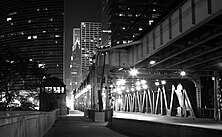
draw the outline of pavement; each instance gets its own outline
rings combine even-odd
[[[203,118],[199,118],[181,117],[175,117],[163,115],[157,115],[144,113],[128,112],[114,112],[113,117],[113,118],[128,119],[142,121],[147,121],[159,123],[175,125],[180,126],[196,127],[201,128],[210,129],[221,130],[222,132],[222,123],[221,121],[217,121],[213,119]]]
[[[132,133],[128,131],[126,127],[129,127],[134,122],[128,123],[130,125],[126,125],[123,123],[124,125],[117,123],[126,128],[120,130],[119,130],[114,127],[110,127],[108,122],[94,122],[90,119],[86,117],[84,117],[84,113],[80,111],[76,110],[73,111],[72,112],[71,110],[69,115],[58,118],[50,130],[46,133],[44,137],[128,137],[126,136],[131,137],[140,136],[136,134],[133,132],[138,133],[137,130],[133,131],[133,129],[140,128],[145,128],[147,131],[147,127],[141,127],[144,125],[137,125],[138,127],[133,126]],[[143,123],[148,122],[163,123],[163,125],[165,124],[174,125],[178,127],[182,127],[186,126],[189,127],[193,127],[194,129],[201,128],[206,129],[206,131],[213,130],[218,130],[220,135],[218,136],[221,136],[222,126],[222,122],[220,121],[216,121],[212,119],[191,118],[175,117],[166,116],[149,114],[144,113],[122,112],[114,112],[113,118],[116,119],[125,119],[129,122],[131,120],[143,121]],[[151,137],[151,135],[148,136]]]
[[[108,123],[109,122],[94,122],[90,119],[86,117],[84,117],[84,113],[80,111],[76,110],[72,111],[71,110],[69,115],[58,118],[52,127],[44,136],[45,137],[128,137],[124,135],[116,132],[107,127]]]

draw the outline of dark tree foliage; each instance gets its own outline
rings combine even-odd
[[[44,78],[48,77],[49,75],[44,68],[40,68],[38,67],[38,63],[33,61],[34,60],[22,58],[21,56],[14,52],[10,50],[8,50],[8,51],[4,53],[0,53],[0,109],[3,110],[7,110],[8,107],[15,99],[20,101],[21,105],[21,106],[25,106],[24,104],[26,101],[28,105],[30,102],[24,100],[24,98],[31,97],[35,98],[38,94],[36,88],[40,85]]]

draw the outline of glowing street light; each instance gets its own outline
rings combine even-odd
[[[134,84],[136,84],[136,86],[140,86],[141,85],[140,81],[138,81]]]
[[[132,92],[135,91],[135,88],[132,87],[131,90]]]
[[[141,88],[142,87],[138,86],[136,88],[137,91],[141,90]]]
[[[166,84],[166,80],[161,80],[161,84],[164,85]]]
[[[147,83],[147,81],[145,80],[141,80],[141,84],[143,85]]]
[[[91,89],[91,85],[87,85],[86,87],[88,90]]]
[[[147,89],[149,87],[145,84],[141,87],[143,87],[143,89]]]
[[[156,63],[153,59],[151,62],[150,60],[150,65],[152,65]]]
[[[160,84],[159,81],[156,81],[155,84],[157,86],[161,85]]]
[[[133,68],[134,69],[130,69],[129,73],[131,74],[129,75],[135,76],[139,73],[137,69]]]
[[[116,83],[119,87],[121,85],[125,85],[126,81],[125,79],[120,79],[119,81],[118,79]]]
[[[182,76],[186,76],[186,72],[185,71],[181,71],[180,74]]]

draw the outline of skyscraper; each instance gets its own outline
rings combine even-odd
[[[0,19],[0,51],[12,50],[17,52],[22,56],[33,60],[37,62],[42,66],[46,68],[51,75],[58,78],[62,80],[63,78],[63,27],[64,5],[64,0],[46,0],[42,1],[34,0],[28,0],[24,1],[18,0],[0,0],[0,7],[1,9],[0,14],[1,18]]]
[[[97,48],[99,48],[101,45],[101,23],[95,22],[81,22],[81,62],[82,78],[84,78],[85,74],[88,72],[89,68],[93,63],[92,57],[95,55]]]
[[[71,62],[70,66],[71,84],[71,90],[76,89],[78,86],[80,82],[81,78],[81,51],[80,34],[80,28],[74,28],[73,31],[73,44],[72,49]]]
[[[160,20],[179,4],[182,0],[127,0],[103,0],[102,3],[102,19],[101,23],[102,27],[102,45],[106,47],[129,43],[140,38],[141,37],[155,25]]]

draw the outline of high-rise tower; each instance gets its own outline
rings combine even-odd
[[[102,3],[102,18],[101,22],[102,28],[102,44],[106,47],[129,43],[140,38],[141,37],[148,31],[157,24],[159,19],[160,20],[171,11],[180,3],[185,0],[103,0]]]
[[[97,48],[99,48],[101,45],[101,23],[95,22],[81,22],[81,62],[82,78],[84,78],[85,74],[88,72],[89,68],[93,63],[92,57],[95,55]]]
[[[28,0],[24,1],[18,0],[0,0],[0,7],[1,9],[0,14],[1,18],[0,19],[0,51],[13,50],[15,51],[24,57],[37,61],[41,65],[45,67],[51,75],[58,78],[62,80],[63,78],[63,28],[64,6],[64,0],[46,0],[42,1],[36,0]]]
[[[72,50],[71,61],[70,68],[71,82],[70,80],[71,84],[71,90],[76,89],[78,86],[80,82],[81,78],[81,51],[80,34],[80,28],[74,28],[73,31],[73,43]]]

